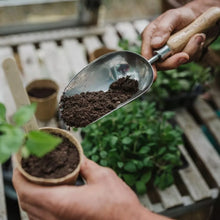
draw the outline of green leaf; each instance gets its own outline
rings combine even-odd
[[[118,167],[121,168],[125,165],[124,164],[123,162],[117,162]]]
[[[100,165],[105,166],[109,165],[107,164],[109,163],[105,160],[104,159],[100,160]]]
[[[136,181],[136,177],[132,174],[122,174],[124,180],[129,186],[133,186],[134,185]]]
[[[0,151],[0,164],[2,164],[8,160],[10,158],[11,154],[7,153],[5,153],[1,152],[1,149]]]
[[[133,172],[131,173],[136,172],[137,169],[135,164],[131,162],[127,162],[124,167],[124,171],[125,170],[129,172]]]
[[[106,151],[101,151],[100,154],[101,158],[106,158],[108,154]]]
[[[0,123],[6,122],[6,109],[3,103],[0,103]]]
[[[6,155],[14,153],[16,153],[22,145],[25,137],[25,134],[20,128],[16,127],[12,127],[14,126],[7,124],[5,124],[0,126],[0,132],[2,133],[0,136],[0,154],[4,154]]]
[[[56,137],[45,132],[39,131],[32,131],[28,133],[27,137],[26,146],[30,153],[37,156],[37,157],[41,157],[45,155],[47,153],[53,150],[58,145],[62,142],[62,139],[58,137]]]
[[[142,181],[138,181],[135,183],[135,187],[138,194],[140,194],[140,195],[145,193],[147,189],[146,184]]]
[[[151,178],[152,174],[152,173],[153,172],[149,171],[148,172],[142,175],[141,177],[141,181],[145,183],[146,185],[147,181],[148,183]]]
[[[153,167],[153,163],[151,159],[148,157],[144,159],[143,163],[145,167]]]
[[[99,156],[97,155],[92,155],[91,158],[94,162],[98,162],[99,160]]]
[[[34,103],[30,104],[32,105],[28,105],[20,107],[17,111],[13,116],[13,120],[17,126],[22,126],[30,120],[33,116],[35,112],[36,108],[36,104]]]
[[[145,154],[149,152],[150,151],[150,147],[146,146],[145,146],[143,147],[139,150],[140,155],[141,154]]]
[[[122,143],[126,145],[130,144],[132,141],[133,140],[129,137],[126,137],[122,139]]]

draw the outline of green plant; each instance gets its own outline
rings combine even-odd
[[[173,183],[173,169],[181,164],[180,156],[180,152],[177,146],[182,143],[182,138],[180,129],[171,125],[168,121],[174,114],[173,112],[165,112],[163,113],[156,111],[155,104],[137,100],[121,108],[100,120],[82,129],[84,137],[82,144],[85,155],[101,165],[110,167],[130,186],[139,194],[146,192],[146,184],[151,180],[155,185],[161,189],[165,188]]]
[[[31,153],[36,156],[41,157],[47,153],[55,148],[61,141],[61,139],[53,136],[49,134],[38,130],[34,130],[27,133],[21,128],[30,120],[34,113],[36,109],[36,105],[34,104],[23,106],[17,110],[14,114],[12,118],[13,123],[8,123],[6,119],[6,109],[4,104],[0,103],[0,163],[4,163],[11,155],[17,152],[21,149],[24,157],[28,157]]]

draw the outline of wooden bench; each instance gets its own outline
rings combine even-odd
[[[181,217],[183,219],[189,219],[189,216],[196,212],[202,212],[207,220],[214,203],[218,196],[220,185],[220,158],[218,152],[202,130],[202,126],[205,126],[220,147],[219,130],[220,132],[220,119],[216,114],[216,110],[220,110],[220,93],[217,87],[213,85],[211,93],[215,108],[209,103],[200,98],[197,99],[190,110],[183,108],[176,110],[176,119],[178,123],[183,130],[186,138],[186,144],[179,146],[181,152],[188,165],[177,172],[175,184],[163,191],[153,188],[152,192],[139,197],[143,205],[155,212],[172,217]],[[128,22],[119,22],[115,24],[109,24],[104,27],[88,28],[87,30],[78,28],[44,32],[30,33],[5,37],[0,37],[0,64],[7,57],[14,57],[21,69],[24,86],[35,78],[52,78],[59,84],[60,88],[59,97],[60,97],[69,80],[88,63],[88,55],[100,47],[104,46],[118,50],[118,40],[123,37],[135,42],[144,27],[150,22],[147,20],[136,20]],[[0,101],[6,104],[8,110],[7,114],[9,118],[15,110],[15,106],[3,74],[1,66],[0,68]],[[7,215],[4,194],[4,189],[1,170],[0,173],[0,219],[7,219]],[[55,118],[47,123],[38,122],[40,127],[47,126],[55,127],[59,126]],[[21,220],[28,219],[25,213],[21,211]]]

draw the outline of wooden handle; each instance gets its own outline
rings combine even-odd
[[[30,104],[30,102],[28,96],[24,87],[22,81],[20,77],[20,72],[14,60],[10,58],[8,58],[3,61],[3,69],[7,80],[13,97],[16,105],[17,109],[22,106]],[[35,130],[38,129],[36,118],[33,116],[31,120],[24,126],[25,131],[27,132],[31,130]]]
[[[180,31],[171,36],[168,41],[167,44],[171,50],[172,52],[172,54],[174,54],[183,50],[183,49],[186,45],[191,37],[196,34],[199,33],[205,32],[207,29],[215,25],[216,23],[220,18],[220,8],[218,7],[212,7],[205,12],[194,21],[186,27]]]

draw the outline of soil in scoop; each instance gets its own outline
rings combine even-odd
[[[119,104],[124,102],[133,96],[138,90],[138,81],[127,77],[123,77],[111,84],[108,91],[106,92],[101,91],[93,92],[80,93],[70,97],[66,97],[65,94],[61,97],[60,107],[61,111],[61,116],[63,120],[68,126],[73,127],[84,127],[109,112],[116,108]]]
[[[48,97],[54,93],[56,92],[56,90],[52,88],[47,88],[41,87],[43,88],[33,88],[28,91],[28,95],[32,97],[39,98],[44,98]]]
[[[51,178],[58,178],[63,177],[68,174],[74,171],[76,168],[79,162],[79,153],[74,144],[72,143],[66,138],[62,136],[55,134],[54,135],[61,137],[63,140],[55,149],[44,156],[40,158],[33,156],[32,155],[25,159],[23,158],[21,162],[21,164],[24,170],[31,175],[36,177],[40,177],[48,179]]]

